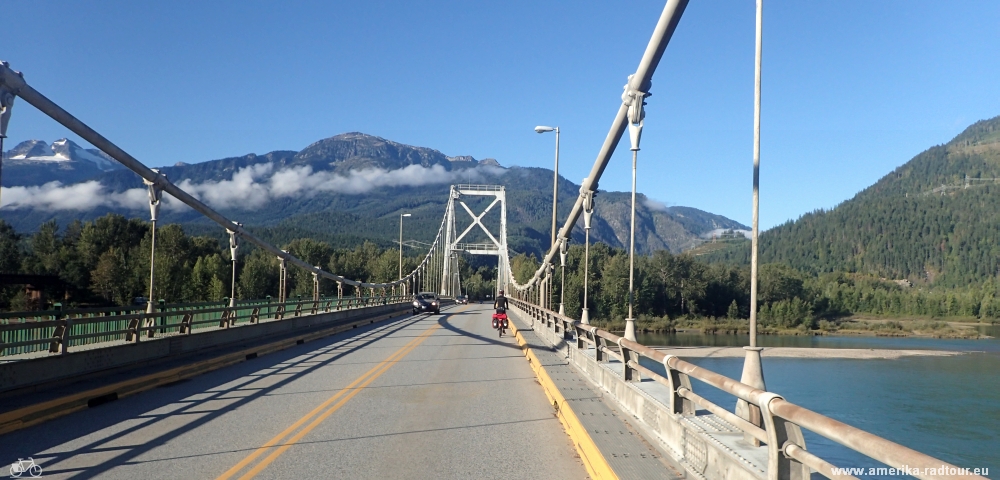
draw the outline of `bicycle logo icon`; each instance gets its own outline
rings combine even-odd
[[[32,477],[40,477],[42,474],[42,468],[34,463],[34,459],[30,457],[26,460],[20,458],[10,466],[10,477],[17,478],[21,477],[23,473],[27,472]]]

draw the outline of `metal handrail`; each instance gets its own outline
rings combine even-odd
[[[335,311],[409,302],[410,296],[398,294],[394,295],[355,297],[325,297],[279,302],[263,299],[238,301],[233,308],[221,302],[215,302],[162,305],[159,312],[146,313],[144,309],[127,307],[108,307],[92,309],[54,310],[42,312],[17,312],[0,316],[0,357],[43,351],[45,347],[37,346],[48,344],[49,353],[68,354],[70,347],[112,341],[139,342],[143,335],[154,339],[157,331],[161,334],[193,334],[205,324],[218,323],[220,328],[228,328],[241,324],[256,323],[262,320],[278,320],[291,316],[303,316]],[[26,313],[36,314],[33,319],[24,318]]]
[[[562,332],[573,331],[577,337],[577,348],[587,348],[593,344],[598,352],[598,360],[611,356],[620,360],[625,368],[625,380],[634,379],[629,370],[644,373],[652,379],[671,388],[672,395],[706,409],[732,424],[745,433],[767,444],[771,459],[792,459],[830,478],[855,478],[849,475],[834,474],[834,466],[806,450],[804,443],[800,445],[790,440],[779,443],[769,436],[775,432],[767,428],[767,424],[779,421],[789,422],[796,427],[801,427],[894,468],[906,467],[910,474],[920,479],[943,479],[952,477],[944,474],[926,474],[922,472],[939,471],[943,468],[969,472],[961,478],[987,478],[972,474],[970,470],[961,468],[787,401],[779,395],[758,389],[638,343],[516,298],[508,298],[511,304],[555,329],[561,324]],[[765,428],[758,427],[726,409],[694,393],[689,381],[683,380],[679,382],[671,379],[675,375],[693,378],[759,407],[765,418]],[[667,375],[663,376],[641,365],[626,352],[631,352],[664,365]],[[673,408],[675,414],[685,411],[678,406]],[[617,351],[601,343],[619,346]],[[692,409],[684,414],[694,414]]]

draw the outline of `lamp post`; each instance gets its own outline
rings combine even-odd
[[[557,214],[556,208],[557,208],[559,156],[559,141],[560,131],[559,127],[540,126],[536,126],[534,130],[540,134],[554,131],[556,135],[555,160],[554,167],[553,205],[552,215],[551,238],[551,245],[554,246],[556,242]]]
[[[559,165],[559,145],[560,131],[559,127],[540,126],[536,126],[534,130],[540,134],[554,131],[556,140],[554,173],[553,192],[552,222],[551,227],[551,244],[550,248],[554,248],[556,244],[557,218],[558,177],[559,177],[558,169]],[[552,299],[547,299],[547,303]],[[550,290],[546,293],[551,294]]]
[[[403,217],[410,217],[411,215],[409,212],[404,214],[400,214],[399,240],[399,267],[398,278],[402,278],[402,257],[403,245],[402,241],[403,221]]]

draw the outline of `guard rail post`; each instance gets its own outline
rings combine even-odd
[[[166,311],[166,303],[164,299],[158,299],[158,310],[161,314],[159,318],[159,324],[161,327],[159,333],[162,335],[166,333],[166,326],[168,319]]]
[[[689,391],[693,391],[691,381],[689,376],[673,368],[669,365],[670,360],[677,357],[674,355],[667,355],[662,361],[667,377],[671,394],[670,399],[670,411],[675,414],[679,414],[683,416],[694,416],[696,411],[696,406],[694,402],[686,398],[681,395],[681,389],[685,389]]]
[[[621,352],[623,368],[623,377],[626,382],[637,382],[641,381],[640,373],[638,369],[631,365],[632,361],[638,364],[639,354],[631,349],[623,345],[624,338],[619,338],[617,343]]]
[[[794,445],[805,450],[805,441],[799,426],[773,414],[770,408],[770,404],[775,398],[784,400],[782,396],[769,392],[763,392],[756,397],[757,405],[762,413],[764,428],[768,439],[767,443],[768,465],[767,474],[769,480],[808,480],[810,476],[810,468],[784,453],[789,445]]]
[[[602,336],[596,334],[596,326],[594,332],[595,333],[596,347],[596,351],[595,353],[597,362],[604,363],[608,361],[607,354],[607,339]]]

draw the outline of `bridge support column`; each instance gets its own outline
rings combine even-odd
[[[743,347],[746,353],[744,366],[740,382],[761,390],[766,390],[762,369],[761,355],[762,347],[748,347]],[[738,416],[759,427],[763,426],[760,408],[743,400],[737,400],[736,413]],[[761,442],[748,434],[744,434],[744,440],[754,446],[759,446]]]

